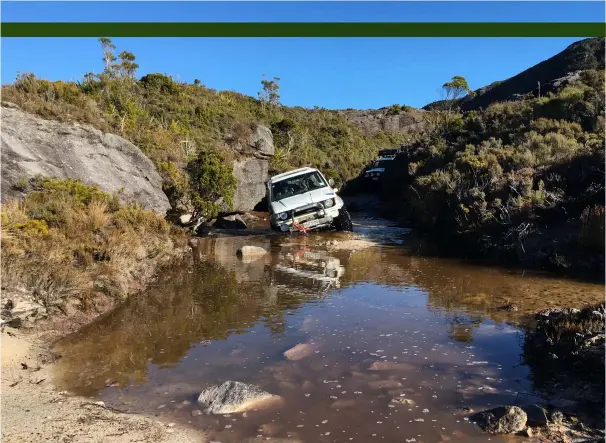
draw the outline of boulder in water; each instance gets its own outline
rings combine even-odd
[[[242,247],[238,249],[236,253],[237,257],[245,261],[249,261],[251,259],[255,259],[267,254],[267,250],[258,246],[254,246],[248,245]]]
[[[516,406],[502,406],[475,414],[470,417],[471,421],[475,422],[482,431],[493,434],[504,434],[520,432],[526,427],[527,415],[522,409]]]
[[[259,408],[280,401],[281,397],[266,392],[254,385],[244,383],[236,381],[227,381],[223,383],[224,384],[212,386],[202,391],[198,398],[198,403],[205,408],[206,414],[225,414],[241,412],[254,408]]]
[[[293,347],[289,349],[283,353],[284,357],[292,361],[300,360],[306,357],[313,355],[317,347],[317,346],[311,343],[300,343]]]

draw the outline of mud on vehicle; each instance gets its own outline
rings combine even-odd
[[[271,228],[276,231],[289,232],[328,229],[335,229],[339,231],[353,231],[351,218],[342,200],[337,194],[337,190],[332,188],[334,181],[326,179],[317,169],[306,167],[273,176],[267,183],[267,193]]]

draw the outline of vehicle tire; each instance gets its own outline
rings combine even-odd
[[[334,225],[336,230],[342,232],[353,232],[353,227],[350,215],[345,206],[340,209],[338,216],[334,220]]]

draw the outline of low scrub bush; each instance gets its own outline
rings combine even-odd
[[[76,180],[41,179],[35,178],[28,183],[29,192],[23,201],[9,201],[3,204],[1,215],[3,287],[27,289],[45,306],[61,306],[69,297],[76,297],[85,302],[101,287],[112,297],[125,297],[140,283],[137,279],[152,272],[157,262],[176,255],[176,246],[183,244],[184,236],[168,225],[164,219],[136,204],[120,204],[117,198],[101,191],[96,186],[88,186]]]
[[[603,75],[596,72],[581,75],[581,80],[540,99],[529,97],[513,102],[494,103],[483,111],[471,111],[460,114],[450,111],[429,111],[425,113],[426,126],[386,172],[382,190],[383,200],[397,203],[403,213],[394,216],[406,216],[422,229],[430,231],[455,246],[460,239],[469,250],[518,250],[526,254],[525,243],[528,236],[561,235],[561,231],[545,229],[554,224],[581,220],[580,245],[604,251],[604,134],[603,129],[604,97],[597,94],[604,89]],[[451,123],[461,117],[463,124]],[[559,242],[569,241],[562,237]]]

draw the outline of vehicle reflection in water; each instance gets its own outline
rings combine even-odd
[[[454,419],[452,407],[502,402],[521,388],[531,391],[525,367],[518,365],[520,350],[515,326],[523,314],[560,303],[574,305],[603,299],[603,286],[510,272],[410,254],[409,244],[368,247],[354,251],[331,246],[331,241],[346,242],[346,236],[321,234],[302,237],[229,237],[204,239],[193,251],[191,259],[163,273],[156,284],[115,311],[56,345],[63,357],[56,366],[58,386],[80,394],[96,395],[116,407],[156,414],[164,403],[161,414],[171,414],[171,420],[191,421],[190,409],[173,408],[184,400],[195,402],[195,395],[207,385],[229,379],[247,381],[284,396],[288,401],[279,418],[260,416],[246,423],[238,421],[230,433],[216,436],[227,443],[258,434],[257,427],[276,418],[282,428],[306,441],[318,441],[310,420],[330,420],[332,432],[354,437],[349,426],[354,422],[368,439],[373,432],[392,440],[424,434],[428,441],[440,441],[442,430],[432,428],[432,419],[442,424],[450,441],[471,441],[472,432]],[[397,427],[373,431],[379,421],[390,423],[398,416],[387,405],[392,385],[396,390],[409,389],[420,409],[426,408],[436,415],[424,422],[413,422],[420,413],[405,417],[406,434]],[[321,344],[320,353],[298,362],[285,361],[281,353],[295,344],[311,340]],[[368,372],[368,360],[406,361],[407,374]],[[270,253],[253,259],[238,259],[235,252],[243,245],[261,246]],[[332,397],[347,397],[355,391],[355,407],[348,412],[331,410]],[[313,395],[302,405],[302,386],[315,385]],[[202,417],[194,425],[217,430],[217,423]],[[507,303],[519,305],[518,311],[501,311],[496,308]],[[344,387],[339,391],[322,380],[338,380]],[[309,426],[294,429],[303,412]],[[383,415],[379,419],[368,413],[369,409]],[[219,418],[221,430],[227,422]]]

